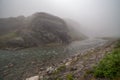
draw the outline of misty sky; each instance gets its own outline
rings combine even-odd
[[[65,19],[71,19],[79,23],[81,25],[76,27],[78,27],[77,29],[83,30],[82,31],[82,32],[90,36],[120,36],[120,0],[0,0],[0,18],[11,17],[15,17],[21,15],[27,16],[32,14],[36,12],[47,12],[57,16],[61,17]]]

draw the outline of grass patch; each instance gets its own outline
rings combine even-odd
[[[116,44],[115,48],[120,48],[120,39]]]
[[[66,75],[66,79],[69,80],[74,80],[74,76],[70,73]]]
[[[58,74],[66,69],[66,66],[64,65],[59,66],[53,73],[53,74],[57,75],[55,74]]]
[[[6,46],[8,44],[6,42],[10,40],[11,39],[15,38],[17,35],[18,37],[17,33],[13,32],[0,36],[0,48],[2,48]]]
[[[93,72],[95,77],[105,78],[114,79],[117,77],[120,77],[120,48],[118,48],[114,50],[110,53],[105,56],[99,63],[95,68],[94,72]]]
[[[0,41],[8,40],[17,36],[18,35],[14,32],[13,32],[0,36]]]
[[[86,70],[84,75],[83,76],[84,78],[88,76],[89,74],[93,74],[93,70]]]

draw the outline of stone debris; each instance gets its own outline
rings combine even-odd
[[[46,70],[47,74],[51,74],[55,69],[52,67],[48,67]]]
[[[32,76],[34,77],[26,78],[26,80],[39,80],[39,76]]]
[[[85,71],[86,71],[90,69],[92,69],[93,65],[94,67],[96,63],[100,61],[100,59],[102,59],[106,53],[107,52],[111,51],[113,49],[109,47],[107,47],[103,50],[104,49],[100,49],[96,48],[96,49],[93,48],[84,53],[81,54],[85,54],[83,55],[80,54],[82,53],[78,53],[73,56],[70,56],[72,57],[66,59],[61,62],[62,63],[56,66],[53,66],[49,67],[44,71],[45,70],[41,71],[42,72],[38,75],[40,75],[40,79],[39,77],[37,77],[41,80],[45,79],[43,78],[47,79],[54,80],[54,78],[55,74],[53,74],[56,70],[57,71],[58,68],[64,68],[59,66],[64,65],[65,69],[64,67],[65,70],[58,71],[58,73],[56,72],[57,78],[58,76],[64,80],[65,80],[65,75],[69,74],[71,73],[75,76],[76,80],[79,80],[84,77]],[[37,80],[39,79],[34,79],[34,77],[32,77],[25,80]],[[81,79],[83,80],[87,80],[89,79]]]
[[[65,66],[69,66],[72,62],[70,61],[66,63]]]

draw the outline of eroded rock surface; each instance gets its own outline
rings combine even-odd
[[[36,13],[32,15],[27,17],[21,16],[14,18],[12,18],[0,19],[0,47],[2,48],[6,47],[5,48],[13,47],[12,48],[20,47],[24,47],[39,46],[47,44],[51,44],[52,43],[57,44],[55,43],[63,44],[67,44],[71,42],[71,38],[69,34],[67,33],[69,32],[68,27],[64,21],[60,18],[56,16],[51,15],[46,13]]]

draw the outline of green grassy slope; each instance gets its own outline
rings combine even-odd
[[[94,75],[95,77],[106,78],[113,80],[120,80],[120,41],[118,41],[118,43],[116,45],[115,49],[111,52],[106,55],[99,63],[95,68],[94,73]]]

